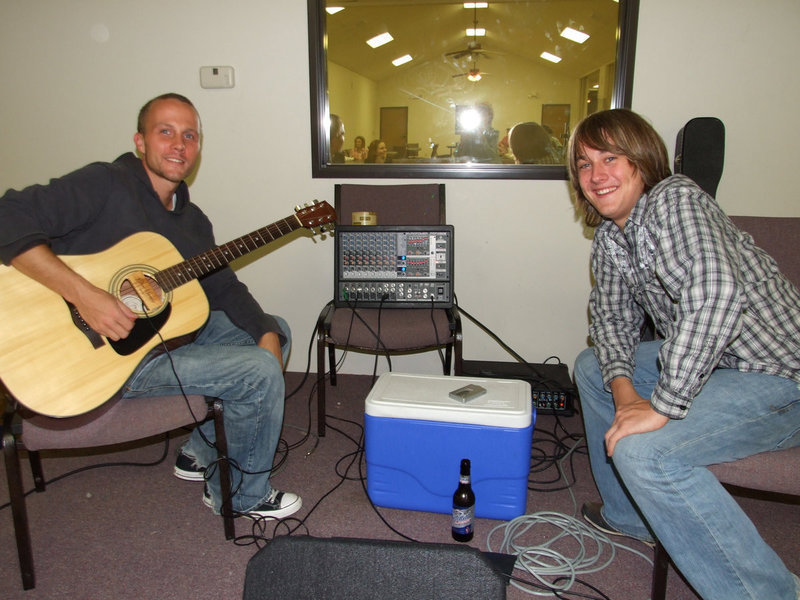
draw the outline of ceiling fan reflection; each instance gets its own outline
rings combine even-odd
[[[484,75],[488,75],[488,73],[480,71],[474,62],[472,68],[465,72],[453,75],[452,78],[465,77],[470,81],[476,82],[481,80]]]

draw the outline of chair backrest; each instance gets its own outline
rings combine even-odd
[[[800,248],[800,217],[730,216],[736,226],[750,234],[754,239],[756,245],[764,250],[774,258],[782,272],[796,287],[800,288],[800,258],[797,253]]]
[[[717,117],[698,117],[689,120],[679,132],[676,141],[674,171],[686,175],[694,180],[702,189],[711,195],[715,195],[723,171],[725,138],[725,126]],[[800,288],[800,261],[796,257],[797,250],[800,246],[800,218],[782,217],[731,216],[732,221],[741,229],[753,236],[756,245],[763,249],[775,259],[781,270],[796,286]]]
[[[352,212],[376,212],[378,225],[431,225],[446,224],[445,213],[445,184],[407,184],[385,185],[335,184],[335,207],[339,224],[348,225],[352,224]]]
[[[765,452],[732,462],[711,466],[711,470],[722,482],[746,488],[793,495],[800,495],[800,479],[796,476],[800,467],[800,446],[777,452]],[[756,245],[771,255],[776,261],[782,273],[796,286],[800,287],[800,259],[796,251],[800,246],[800,217],[774,217],[730,216],[735,225],[752,236]]]

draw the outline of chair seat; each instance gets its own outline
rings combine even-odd
[[[23,589],[35,588],[35,576],[31,538],[20,463],[20,451],[27,450],[36,492],[45,492],[46,485],[39,451],[103,447],[146,438],[213,418],[215,447],[217,451],[219,480],[223,495],[221,512],[226,540],[235,538],[234,514],[231,503],[231,482],[230,467],[227,460],[227,441],[222,400],[207,398],[201,395],[184,396],[175,395],[130,399],[113,398],[94,410],[79,416],[60,419],[31,413],[20,406],[18,402],[0,382],[0,392],[5,403],[2,433],[2,446]]]
[[[182,395],[110,400],[94,410],[76,417],[58,418],[34,415],[22,420],[24,445],[29,451],[43,450],[87,448],[116,444],[137,440],[160,434],[185,425],[192,420],[188,416],[187,400]],[[201,395],[191,395],[187,398],[196,422],[204,421],[208,412],[207,399]]]
[[[800,446],[791,449],[756,454],[746,458],[731,462],[712,465],[710,469],[718,479],[724,483],[746,488],[784,494],[800,495]]]
[[[371,350],[380,349],[375,335],[379,335],[382,344],[394,351],[413,350],[452,343],[454,337],[447,311],[442,309],[355,309],[355,316],[352,309],[339,308],[334,311],[327,337],[330,343]],[[427,318],[419,319],[424,314]]]

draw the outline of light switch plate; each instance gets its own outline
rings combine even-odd
[[[232,66],[205,66],[200,68],[200,83],[202,88],[234,88],[234,70]]]

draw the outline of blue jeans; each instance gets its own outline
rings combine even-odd
[[[800,395],[798,384],[786,378],[727,369],[714,370],[683,420],[671,420],[660,430],[627,436],[617,443],[612,461],[606,455],[604,437],[616,414],[611,394],[604,389],[599,366],[591,348],[578,356],[574,372],[580,396],[592,471],[603,502],[603,516],[612,527],[635,538],[648,540],[655,534],[682,573],[704,599],[796,599],[798,593],[793,576],[772,549],[763,540],[747,516],[706,466],[763,452],[800,445]],[[650,398],[659,375],[657,356],[661,341],[642,343],[635,357],[634,386],[642,397]]]
[[[285,388],[283,372],[278,361],[272,353],[257,346],[252,337],[234,325],[222,311],[212,311],[209,320],[193,342],[171,351],[172,364],[165,353],[141,365],[126,384],[124,398],[182,394],[175,372],[186,395],[197,394],[219,398],[223,401],[228,454],[234,466],[231,471],[234,494],[232,501],[234,511],[246,512],[261,504],[271,492],[269,477],[283,422]],[[196,427],[183,449],[184,454],[195,457],[199,464],[208,467],[217,460],[217,452],[203,437],[213,444],[215,440],[213,420]],[[215,512],[220,512],[221,498],[218,469],[212,469],[213,474],[207,482]],[[287,340],[291,340],[289,326],[283,319],[276,317]],[[291,341],[287,341],[282,348],[284,364],[288,356]]]

